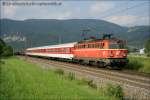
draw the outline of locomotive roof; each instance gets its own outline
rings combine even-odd
[[[112,37],[114,38],[106,39],[91,39],[79,41],[78,43],[86,43],[97,42],[101,42],[105,40],[116,41],[123,41],[119,39]]]
[[[26,49],[28,50],[41,49],[52,48],[56,48],[69,47],[73,47],[75,43],[76,44],[78,42],[73,42],[71,43],[67,43],[55,45],[42,46],[40,47],[28,48]]]

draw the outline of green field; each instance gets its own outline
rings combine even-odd
[[[150,58],[146,57],[139,57],[133,56],[129,56],[128,59],[129,59],[129,63],[125,68],[133,70],[136,70],[140,72],[149,73],[150,75]]]
[[[3,60],[5,64],[1,64],[0,69],[1,73],[0,74],[0,100],[25,100],[29,99],[43,100],[47,99],[50,100],[84,100],[109,100],[113,98],[111,97],[109,97],[103,94],[102,91],[89,87],[88,85],[78,84],[78,80],[73,80],[65,79],[63,75],[60,75],[55,72],[56,71],[50,70],[45,70],[41,68],[36,65],[29,63],[26,62],[15,57],[11,57],[11,58]]]

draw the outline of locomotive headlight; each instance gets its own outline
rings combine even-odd
[[[116,56],[119,56],[120,52],[121,51],[116,51]]]
[[[113,52],[111,50],[109,53],[110,58],[111,57],[113,56]]]
[[[102,55],[103,53],[103,57],[105,55],[105,51],[103,51]]]
[[[122,53],[123,57],[126,57],[126,53],[124,52]]]

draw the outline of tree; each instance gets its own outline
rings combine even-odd
[[[5,45],[3,48],[3,52],[2,56],[5,57],[12,56],[13,54],[13,49],[9,46]]]
[[[0,45],[0,59],[2,56],[3,52],[3,48],[1,44]]]
[[[3,48],[5,44],[1,38],[0,41],[0,59],[2,56],[3,52]]]
[[[0,39],[0,60],[2,57],[6,57],[14,55],[13,54],[13,50],[10,46],[6,45],[2,39]]]
[[[147,56],[150,56],[150,38],[146,41],[145,46],[145,51],[147,54]]]

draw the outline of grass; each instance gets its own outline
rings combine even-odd
[[[75,80],[75,74],[73,72],[69,72],[68,76],[67,76],[69,80]]]
[[[103,95],[102,91],[99,91],[90,87],[87,85],[81,85],[76,83],[78,83],[77,80],[72,80],[66,79],[63,77],[64,76],[56,73],[63,73],[63,71],[59,70],[56,71],[48,70],[43,69],[34,64],[28,63],[24,61],[14,57],[7,59],[4,60],[5,63],[0,65],[0,100],[28,100],[26,99],[35,100],[33,99],[40,100],[84,100],[112,100],[111,96],[109,96]]]
[[[129,56],[128,59],[129,59],[129,63],[125,68],[139,71],[140,72],[149,73],[150,75],[150,58],[143,57],[139,57]]]
[[[53,71],[55,72],[55,73],[60,75],[64,75],[64,71],[61,69],[57,69]]]
[[[78,84],[83,85],[88,85],[89,87],[97,89],[97,85],[92,81],[94,80],[88,80],[83,78],[83,79],[78,80]]]
[[[119,99],[119,100],[123,100],[124,96],[123,97],[124,94],[122,89],[121,86],[117,85],[115,85],[107,84],[107,86],[105,92],[106,95],[113,96]]]

